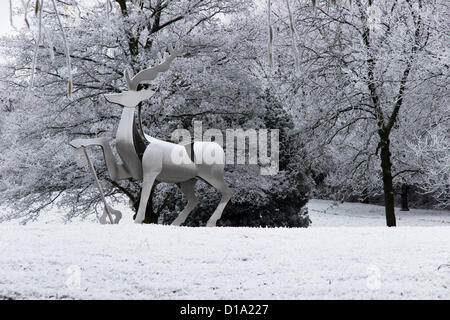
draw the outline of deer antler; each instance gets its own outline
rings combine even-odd
[[[139,84],[144,81],[151,81],[157,77],[158,73],[167,71],[171,63],[182,51],[182,47],[177,43],[175,46],[175,48],[170,45],[168,48],[169,54],[166,52],[164,53],[163,62],[151,68],[146,69],[141,71],[131,78],[127,68],[124,73],[125,74],[125,78],[128,84],[129,90],[133,90],[136,91]]]

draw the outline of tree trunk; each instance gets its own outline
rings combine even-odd
[[[408,185],[405,183],[403,183],[401,187],[401,211],[409,211],[408,204]]]
[[[389,148],[390,142],[388,137],[381,137],[380,147],[381,155],[381,161],[382,175],[384,194],[385,210],[387,226],[392,227],[396,226],[396,221],[394,205],[393,180],[391,170],[391,154]]]

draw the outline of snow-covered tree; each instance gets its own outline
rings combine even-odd
[[[387,226],[396,226],[394,207],[394,178],[412,172],[398,161],[399,151],[405,144],[397,134],[403,126],[414,131],[414,122],[418,113],[411,111],[420,108],[429,108],[428,102],[434,100],[433,112],[447,112],[443,93],[432,95],[427,92],[432,82],[448,85],[448,55],[444,35],[448,32],[445,1],[423,1],[395,0],[389,1],[336,1],[335,5],[327,1],[317,1],[314,7],[308,2],[297,3],[291,8],[296,36],[296,50],[292,50],[292,30],[287,10],[280,4],[275,8],[278,19],[272,23],[278,30],[278,37],[274,41],[273,56],[278,57],[272,78],[279,85],[280,93],[286,97],[286,101],[297,114],[299,125],[312,136],[306,143],[312,150],[308,153],[312,160],[330,152],[335,166],[334,175],[329,175],[328,181],[341,188],[347,185],[359,192],[369,189],[376,190],[381,183],[385,202]],[[292,51],[299,55],[300,73],[295,68],[296,59],[292,59]]]
[[[56,3],[59,20],[54,10],[42,10],[42,5],[34,15],[35,8],[28,8],[29,28],[25,27],[17,36],[2,37],[1,42],[2,56],[7,57],[1,79],[6,91],[1,95],[9,101],[13,111],[1,113],[3,126],[1,132],[1,177],[8,190],[0,194],[2,202],[13,206],[27,219],[34,219],[45,206],[56,201],[64,192],[64,203],[71,206],[73,214],[82,215],[91,211],[93,205],[101,200],[92,185],[90,176],[81,172],[75,165],[73,152],[67,143],[75,137],[93,137],[113,133],[117,126],[121,109],[106,103],[101,95],[113,91],[121,91],[124,87],[123,72],[126,68],[136,72],[154,64],[158,60],[157,56],[170,45],[178,41],[183,43],[185,48],[184,56],[178,59],[169,73],[159,77],[155,84],[157,93],[150,104],[143,105],[143,118],[154,119],[161,113],[170,114],[184,103],[175,92],[194,92],[190,78],[192,74],[203,71],[202,61],[211,49],[221,44],[213,36],[210,41],[204,40],[210,31],[220,28],[218,17],[231,12],[240,11],[244,8],[242,1],[134,1],[118,0],[110,1],[110,5],[74,2]],[[108,197],[124,193],[134,204],[138,198],[139,183],[131,180],[120,184],[111,181],[104,185]],[[94,163],[103,181],[108,179],[99,151],[89,150],[95,159]],[[164,128],[152,126],[146,129],[152,134],[167,129],[167,124]],[[71,96],[67,97],[67,82],[69,69],[71,74]],[[196,69],[179,68],[184,61],[196,65]],[[71,69],[67,63],[66,51],[70,53]],[[32,88],[30,82],[32,77],[34,60],[36,61]],[[203,78],[203,84],[208,87],[208,79]],[[60,34],[63,25],[65,37]],[[34,54],[37,45],[36,60]]]
[[[76,137],[112,136],[116,129],[121,111],[119,107],[108,104],[101,96],[105,93],[124,90],[123,69],[128,68],[135,73],[155,63],[157,54],[176,41],[182,42],[185,49],[182,55],[175,60],[170,69],[151,84],[157,92],[150,101],[142,105],[142,118],[146,133],[159,138],[170,139],[172,131],[180,127],[191,129],[194,120],[202,120],[204,128],[275,128],[289,124],[283,130],[282,141],[295,140],[292,122],[269,93],[265,93],[263,83],[248,71],[259,44],[252,41],[251,7],[247,1],[114,1],[112,7],[96,5],[69,7],[68,12],[61,16],[69,49],[65,50],[63,40],[58,30],[59,24],[52,11],[42,13],[43,34],[39,43],[33,87],[29,87],[36,37],[35,29],[25,30],[19,36],[1,39],[4,53],[15,58],[7,63],[2,81],[7,85],[10,95],[15,99],[14,110],[7,115],[8,126],[2,134],[2,149],[1,161],[5,161],[0,174],[8,189],[0,197],[7,205],[13,205],[24,219],[34,219],[46,205],[56,202],[72,208],[71,216],[89,214],[100,199],[89,175],[75,166],[74,156],[68,142]],[[233,200],[223,218],[230,224],[308,226],[308,218],[300,212],[307,200],[302,185],[302,162],[297,162],[300,152],[291,151],[290,157],[282,155],[282,173],[273,177],[259,177],[259,169],[229,168],[227,178],[234,191]],[[126,195],[135,209],[139,206],[140,183],[131,179],[119,182],[112,181],[107,173],[100,150],[89,149],[107,197],[111,199]],[[171,210],[180,210],[181,198],[175,187],[159,184],[152,194],[146,217],[146,222],[155,222],[162,213],[170,222],[171,216],[164,206]],[[212,213],[215,194],[200,184],[199,198],[203,198],[205,205],[192,214],[191,224],[195,225],[202,221],[202,212]],[[71,98],[67,97],[67,64],[66,51],[70,53],[72,85]],[[289,144],[285,143],[282,147],[288,150]]]

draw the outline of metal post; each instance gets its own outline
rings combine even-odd
[[[105,209],[110,220],[111,224],[114,224],[112,217],[112,216],[109,210],[109,206],[107,205],[106,201],[102,188],[100,184],[94,167],[89,157],[87,152],[83,146],[82,148],[83,152],[86,158],[87,162],[95,181],[100,193],[100,195],[105,206]]]

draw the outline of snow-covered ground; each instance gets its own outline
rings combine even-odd
[[[119,225],[101,225],[90,222],[59,223],[55,221],[43,221],[22,226],[14,222],[0,224],[0,298],[25,299],[31,298],[46,299],[360,299],[450,299],[450,212],[425,210],[397,211],[399,228],[386,228],[382,207],[370,205],[346,203],[335,206],[332,201],[313,200],[308,204],[313,226],[307,229],[213,228],[195,228],[132,224],[129,210]]]
[[[309,202],[309,213],[311,218],[313,227],[366,227],[370,226],[375,227],[386,227],[385,210],[383,206],[360,204],[362,203],[343,203],[324,200],[316,200],[314,199]],[[410,209],[410,211],[401,211],[397,207],[395,211],[398,226],[431,226],[450,227],[450,212],[441,210],[417,209]]]

